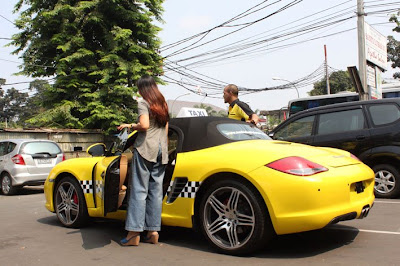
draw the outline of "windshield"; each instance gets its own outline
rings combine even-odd
[[[216,125],[219,132],[227,138],[233,140],[244,140],[263,139],[270,140],[271,138],[262,131],[250,124],[227,123]]]
[[[116,137],[109,150],[110,150],[111,154],[120,153],[122,153],[125,146],[127,140],[129,136],[128,130],[125,127],[124,129],[120,131],[120,133],[116,135]]]

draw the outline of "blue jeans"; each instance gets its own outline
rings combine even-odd
[[[133,173],[131,180],[131,189],[129,197],[125,230],[130,231],[141,232],[145,230],[150,231],[160,231],[161,227],[162,192],[162,187],[165,170],[165,166],[161,162],[161,149],[159,149],[156,163],[150,162],[143,158],[135,149],[132,165]]]

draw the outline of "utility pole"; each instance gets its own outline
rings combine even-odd
[[[324,44],[325,60],[325,66],[326,78],[327,94],[330,94],[329,76],[328,69],[327,54],[326,44],[325,46]]]
[[[369,98],[369,94],[367,84],[366,64],[365,41],[364,16],[365,15],[364,10],[364,1],[362,0],[357,0],[357,14],[358,18],[357,22],[358,40],[358,44],[359,74],[361,82],[364,92],[360,94],[360,99],[363,100],[368,100]]]

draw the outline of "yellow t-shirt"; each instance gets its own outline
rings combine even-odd
[[[228,117],[234,119],[244,121],[249,120],[249,119],[254,112],[253,112],[247,104],[237,99],[230,104],[228,113]]]

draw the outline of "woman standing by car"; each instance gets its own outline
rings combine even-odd
[[[134,145],[133,174],[131,181],[131,190],[128,203],[127,216],[125,228],[128,232],[127,237],[121,240],[121,245],[128,246],[138,246],[140,239],[140,232],[147,231],[145,242],[156,244],[159,237],[158,232],[161,228],[162,186],[165,170],[165,166],[168,162],[167,139],[168,125],[169,117],[167,104],[164,97],[159,90],[154,79],[149,76],[143,76],[138,80],[137,85],[139,92],[143,99],[138,102],[138,123],[128,124],[121,124],[117,129],[130,128],[138,131],[138,135]]]

